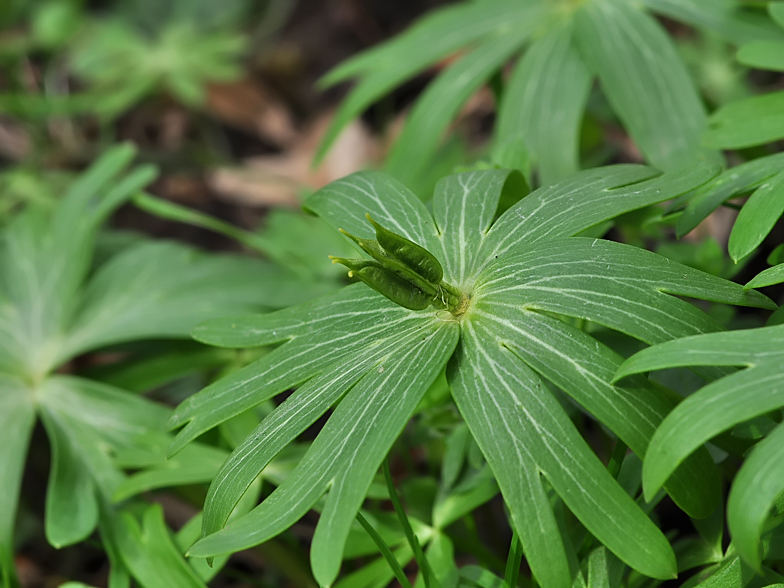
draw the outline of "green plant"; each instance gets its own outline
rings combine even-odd
[[[784,244],[770,252],[767,268],[742,287],[725,280],[755,267],[754,253],[777,238],[773,228],[784,212],[782,157],[769,142],[784,137],[781,91],[749,98],[763,76],[736,83],[744,70],[725,64],[735,44],[741,65],[784,72],[784,3],[745,0],[476,0],[436,10],[397,38],[341,65],[323,79],[326,85],[357,79],[321,146],[321,156],[348,121],[406,80],[433,66],[444,69],[418,100],[391,152],[383,173],[361,172],[327,186],[306,201],[318,218],[274,210],[261,231],[253,233],[142,192],[157,172],[146,164],[123,173],[135,156],[128,145],[112,149],[77,179],[42,174],[40,150],[0,174],[0,580],[0,588],[14,588],[14,517],[31,511],[20,491],[23,469],[37,466],[28,448],[37,421],[49,440],[51,463],[43,520],[45,536],[56,548],[99,537],[110,563],[109,588],[204,588],[236,550],[259,545],[268,585],[314,586],[301,547],[309,522],[275,540],[312,509],[320,514],[310,546],[310,564],[318,584],[340,588],[410,587],[413,565],[419,569],[418,588],[654,588],[679,573],[682,588],[784,587],[783,309],[773,312],[764,328],[723,332],[723,328],[763,324],[760,311],[737,312],[728,304],[773,310],[776,304],[753,289],[784,284]],[[43,146],[53,117],[92,112],[106,124],[145,97],[164,92],[191,109],[203,104],[206,83],[240,75],[239,56],[253,44],[252,35],[238,33],[254,3],[244,0],[117,0],[100,20],[80,0],[14,1],[0,5],[0,22],[18,27],[0,39],[5,76],[0,109],[29,121],[32,141]],[[185,246],[99,229],[124,201],[166,218],[221,232],[274,261],[202,254]],[[456,139],[437,155],[444,132],[469,96],[487,85],[498,111],[488,157],[438,182],[433,199],[424,187],[461,159]],[[725,254],[720,239],[671,243],[670,230],[683,237],[723,203],[741,209]],[[615,115],[652,168],[633,164],[577,171],[607,160]],[[175,534],[167,527],[162,507],[138,495],[169,490],[188,503],[205,506]],[[292,2],[269,0],[263,10],[283,18]],[[157,387],[154,398],[181,403],[175,411],[142,395]],[[708,116],[694,80],[717,111]],[[726,147],[733,168],[714,167]],[[751,194],[743,207],[726,201]],[[677,23],[698,28],[696,40]],[[694,67],[693,81],[677,51]],[[71,77],[85,86],[73,93]]]
[[[784,137],[784,92],[774,92],[768,94],[730,103],[717,110],[711,117],[705,138],[705,143],[715,148],[736,149],[765,143]],[[738,52],[737,59],[743,64],[753,68],[778,71],[784,71],[784,40],[772,40],[755,40],[742,46]],[[769,2],[768,7],[771,17],[780,27],[784,28],[784,6],[779,2]]]
[[[113,495],[125,477],[112,460],[116,453],[143,449],[155,440],[163,448],[169,443],[163,429],[170,410],[137,394],[78,375],[71,361],[87,353],[137,340],[186,338],[192,327],[206,316],[218,317],[244,310],[279,307],[299,298],[303,301],[314,293],[308,283],[267,262],[234,256],[209,256],[178,244],[137,240],[95,257],[97,232],[109,215],[157,176],[154,166],[144,165],[122,173],[134,158],[135,150],[127,145],[113,148],[71,184],[66,194],[53,205],[30,204],[0,232],[0,444],[5,448],[0,461],[0,586],[13,587],[13,529],[26,453],[35,422],[40,419],[49,439],[52,456],[46,499],[45,530],[48,541],[57,548],[84,540],[98,528],[113,565],[112,586],[130,571],[145,587],[202,586],[198,576],[184,561],[168,535],[159,507],[145,507],[142,502],[113,506]],[[167,572],[154,581],[155,565],[166,566]],[[196,456],[203,460],[208,450],[196,448]]]
[[[165,91],[188,107],[199,107],[205,103],[205,83],[232,80],[242,75],[237,63],[246,43],[244,36],[232,31],[202,31],[192,22],[174,22],[159,31],[152,38],[121,20],[96,23],[79,41],[72,52],[70,63],[74,74],[87,82],[93,99],[99,101],[99,111],[109,118],[114,118],[150,94]]]
[[[770,576],[776,574],[767,566],[781,560],[784,548],[784,478],[782,449],[784,436],[782,421],[784,370],[782,311],[772,314],[767,327],[694,336],[652,346],[630,357],[618,368],[614,382],[635,374],[674,367],[723,366],[729,371],[724,377],[709,383],[679,404],[663,421],[652,438],[643,468],[643,486],[646,496],[650,497],[680,462],[695,449],[722,436],[730,438],[745,460],[733,480],[727,504],[727,520],[732,542],[712,571],[716,573],[732,569],[741,576],[735,583],[741,587],[751,580],[750,570]],[[751,192],[732,229],[728,246],[730,255],[736,262],[755,253],[784,211],[780,153],[755,158],[727,170],[689,197],[677,224],[678,234],[685,234],[725,201]],[[780,122],[784,108],[782,93],[777,92],[728,104],[714,112],[704,141],[712,146],[734,149],[755,146],[784,136]],[[741,47],[737,58],[748,66],[784,71],[784,42],[756,41]],[[746,290],[784,283],[783,245],[777,246],[767,259],[771,267],[747,282]],[[775,22],[784,27],[784,4],[772,2],[767,6]]]
[[[48,0],[40,5],[23,6],[10,14],[29,26],[0,45],[0,55],[7,62],[10,85],[0,96],[0,111],[36,123],[58,116],[97,115],[102,122],[112,121],[149,96],[166,93],[188,108],[197,109],[205,105],[207,83],[235,80],[242,75],[241,59],[248,46],[249,36],[241,30],[241,23],[251,10],[248,0],[234,0],[222,3],[219,11],[208,2],[173,0],[151,2],[144,0],[116,0],[105,14],[97,17],[83,8],[80,0]],[[25,81],[25,63],[36,53],[46,56],[41,60],[42,82],[31,91],[31,83]]]
[[[576,576],[572,540],[561,531],[547,492],[550,487],[587,530],[625,563],[651,577],[670,578],[676,573],[675,557],[667,540],[607,471],[586,444],[546,384],[560,388],[617,435],[621,463],[627,445],[643,459],[656,427],[676,403],[671,393],[639,376],[617,387],[609,383],[623,359],[581,327],[587,320],[649,343],[720,330],[721,326],[694,306],[669,294],[768,308],[776,306],[758,293],[630,246],[576,235],[622,213],[686,194],[710,180],[718,169],[704,165],[662,175],[644,166],[621,166],[584,172],[528,195],[520,173],[496,169],[468,172],[443,179],[436,188],[432,216],[417,197],[389,176],[368,171],[334,182],[308,199],[306,206],[333,226],[355,235],[375,262],[343,261],[382,294],[358,283],[322,299],[265,316],[209,321],[193,331],[196,339],[229,348],[281,344],[266,356],[182,402],[169,424],[183,427],[170,448],[174,454],[207,430],[293,386],[297,388],[230,456],[211,485],[205,505],[203,539],[188,550],[193,557],[211,557],[260,543],[288,528],[326,495],[311,549],[311,563],[318,583],[330,586],[337,577],[346,538],[384,456],[431,385],[445,368],[454,400],[498,482],[535,578],[544,586],[571,586]],[[269,461],[331,407],[335,408],[307,454],[287,479],[254,510],[223,528],[234,505]],[[720,501],[717,470],[703,448],[667,480],[666,488],[674,500],[693,517],[709,517]],[[417,301],[428,295],[435,308],[410,311],[392,302],[403,287]],[[456,305],[427,290],[441,275],[429,255],[435,256],[449,290],[461,296]],[[385,279],[362,276],[363,267],[374,267]],[[375,234],[365,215],[378,222]],[[429,251],[427,256],[405,240]]]
[[[395,38],[343,63],[322,79],[324,87],[355,78],[359,82],[341,106],[318,152],[322,156],[342,128],[353,118],[398,85],[447,56],[461,54],[434,81],[416,103],[384,166],[401,181],[412,182],[430,165],[443,133],[464,102],[487,82],[496,92],[498,110],[492,149],[496,155],[511,144],[525,142],[544,185],[567,176],[580,168],[579,147],[580,129],[593,78],[598,77],[607,100],[646,159],[661,169],[673,169],[699,157],[716,157],[716,153],[702,153],[700,143],[708,116],[673,42],[649,11],[716,33],[733,44],[764,39],[782,43],[784,35],[762,15],[743,9],[742,3],[731,0],[704,2],[693,0],[646,0],[634,3],[623,0],[494,0],[487,2],[466,2],[435,11]],[[527,47],[504,83],[503,65]]]
[[[765,239],[784,212],[784,175],[781,171],[782,154],[777,153],[752,159],[728,170],[689,198],[677,225],[678,236],[682,236],[694,228],[715,209],[728,200],[750,193],[750,197],[741,210],[731,233],[728,246],[731,258],[736,262],[750,255]],[[784,92],[774,92],[723,105],[712,115],[704,139],[705,143],[715,148],[738,149],[759,145],[784,137]],[[784,71],[784,41],[757,41],[741,47],[737,58],[748,66]],[[769,11],[774,20],[784,29],[784,4],[769,3]]]
[[[784,478],[784,461],[782,454],[784,427],[780,423],[784,398],[781,391],[784,383],[784,345],[784,325],[763,328],[689,337],[651,347],[636,354],[619,367],[615,381],[633,374],[677,366],[741,366],[745,368],[707,385],[675,408],[660,425],[651,441],[643,468],[643,486],[646,496],[650,497],[681,461],[694,450],[725,431],[732,430],[733,436],[758,442],[734,479],[727,506],[727,518],[733,546],[725,556],[729,561],[740,556],[758,572],[764,571],[761,565],[763,559],[781,560],[782,538]],[[767,532],[767,542],[760,543],[762,533]]]

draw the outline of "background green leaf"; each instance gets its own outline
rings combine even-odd
[[[342,64],[323,78],[322,85],[331,85],[357,76],[361,80],[341,105],[324,137],[315,158],[319,162],[342,128],[370,105],[405,80],[420,72],[439,59],[468,45],[495,34],[525,39],[552,9],[542,0],[534,0],[523,3],[503,0],[495,3],[493,11],[479,3],[464,3],[435,12],[422,19],[403,34]]]
[[[747,44],[740,48],[737,55],[738,61],[750,67],[761,69],[779,71],[784,71],[784,41],[756,41]]]
[[[749,161],[726,170],[690,195],[687,206],[677,221],[676,228],[676,235],[680,238],[692,230],[720,205],[726,201],[753,190],[766,181],[778,174],[784,161],[784,154],[774,154]]]
[[[579,171],[579,143],[582,118],[591,85],[591,77],[578,52],[572,45],[572,27],[564,25],[555,28],[536,40],[514,68],[503,92],[495,126],[494,143],[497,148],[520,137],[524,139],[539,172],[539,180],[544,186]]]
[[[767,269],[756,276],[746,284],[745,288],[758,288],[772,285],[784,282],[784,263]]]
[[[759,572],[761,564],[759,543],[765,523],[773,507],[784,491],[784,428],[780,425],[762,441],[756,445],[742,466],[734,480],[728,501],[728,523],[735,547],[740,555]]]
[[[736,220],[729,238],[728,249],[733,260],[737,262],[752,252],[764,239],[784,212],[784,172],[780,172],[761,185],[748,200],[742,208]]]
[[[529,21],[525,30],[518,29],[514,35],[502,34],[487,41],[445,69],[418,99],[407,120],[403,130],[386,157],[385,170],[405,183],[412,184],[423,169],[429,166],[440,144],[444,131],[465,101],[481,87],[527,39],[527,35],[533,28]]]
[[[766,94],[730,103],[719,108],[711,115],[708,127],[703,138],[703,143],[710,148],[719,149],[739,149],[771,142],[784,137],[784,92],[772,92]]]
[[[763,15],[751,10],[745,10],[742,4],[734,0],[713,0],[706,2],[699,0],[642,0],[643,4],[651,10],[672,19],[677,20],[695,27],[708,29],[714,31],[735,44],[739,44],[762,39],[777,40],[784,40],[784,32],[773,24]]]
[[[0,463],[0,553],[0,580],[7,574],[12,574],[10,567],[12,563],[11,555],[13,547],[12,538],[16,512],[26,454],[35,419],[35,409],[32,399],[32,389],[22,381],[0,372],[0,446],[6,448]]]
[[[123,562],[138,581],[145,588],[207,588],[196,573],[185,561],[174,543],[164,522],[162,506],[155,504],[146,507],[141,514],[141,520],[137,520],[132,514],[123,511],[114,517],[110,524],[110,537],[117,545]]]
[[[706,124],[706,113],[693,83],[670,38],[656,21],[624,0],[595,0],[581,4],[576,16],[576,38],[586,63],[598,75],[607,98],[638,147],[652,164],[665,170],[677,169],[686,163],[700,158],[700,140]]]
[[[297,277],[265,262],[236,256],[207,256],[187,247],[172,243],[143,243],[123,251],[101,267],[85,289],[84,296],[74,319],[65,353],[67,358],[90,349],[135,339],[187,336],[196,324],[208,318],[252,311],[264,307],[277,307],[307,299],[318,293]]]

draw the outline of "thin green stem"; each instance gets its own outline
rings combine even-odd
[[[522,546],[516,531],[514,531],[511,542],[505,570],[504,581],[506,588],[513,588],[516,586],[523,554]]]
[[[409,543],[413,551],[415,558],[423,576],[426,588],[440,588],[427,559],[416,536],[415,535],[395,489],[388,461],[385,459],[382,466],[383,471],[391,501]]]
[[[262,239],[254,234],[236,227],[213,217],[177,204],[158,198],[143,192],[134,196],[132,200],[137,207],[159,217],[207,229],[234,239],[246,246],[259,252],[266,253],[266,249]]]
[[[628,450],[628,446],[619,438],[616,443],[607,467],[608,472],[611,474],[613,478],[617,479],[624,459]]]
[[[399,563],[389,547],[372,525],[366,520],[359,511],[356,516],[359,522],[376,544],[379,550],[386,560],[402,588],[412,588],[410,583]]]

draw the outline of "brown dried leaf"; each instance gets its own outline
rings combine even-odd
[[[224,168],[213,171],[207,178],[208,184],[223,199],[253,206],[298,206],[302,192],[317,189],[336,179],[368,167],[376,160],[379,149],[377,141],[360,121],[355,121],[344,131],[318,169],[310,168],[314,153],[331,119],[332,113],[321,117],[303,133],[299,140],[286,153],[248,159],[242,168]]]
[[[208,90],[207,108],[210,113],[225,123],[242,130],[252,130],[260,136],[282,146],[290,145],[298,136],[290,113],[285,104],[272,95],[272,93],[256,80],[245,79],[240,81],[209,85]]]

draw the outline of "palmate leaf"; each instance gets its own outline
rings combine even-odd
[[[298,467],[260,506],[222,531],[206,538],[190,549],[190,555],[204,556],[233,551],[254,545],[273,537],[302,517],[329,488],[327,500],[314,536],[311,558],[314,575],[321,584],[330,585],[337,575],[347,534],[380,463],[424,393],[454,349],[458,335],[457,326],[431,317],[425,317],[413,337],[398,339],[398,348],[371,368],[342,400]]]
[[[132,147],[125,145],[109,151],[72,184],[53,212],[30,207],[17,217],[0,235],[0,297],[5,303],[0,314],[0,370],[21,375],[42,374],[58,366],[52,364],[57,350],[55,341],[60,340],[77,302],[79,289],[90,267],[97,229],[109,214],[139,189],[155,177],[155,169],[148,166],[137,168],[124,177],[117,178],[136,153]]]
[[[52,374],[60,366],[77,355],[109,344],[156,337],[184,337],[204,315],[214,316],[284,305],[295,299],[308,299],[316,293],[307,283],[266,263],[234,257],[210,257],[180,245],[138,243],[94,260],[96,233],[109,214],[155,177],[155,169],[145,165],[121,175],[134,156],[134,148],[126,145],[110,150],[74,182],[54,208],[29,207],[0,233],[0,422],[8,450],[0,463],[0,578],[10,577],[12,533],[24,459],[36,414],[40,416],[51,445],[51,471],[47,490],[45,528],[47,539],[57,548],[84,539],[112,515],[111,498],[125,477],[112,462],[112,453],[134,447],[152,434],[162,435],[170,410],[138,396],[86,379]],[[129,576],[118,563],[110,586],[129,586]],[[200,479],[208,478],[221,464],[223,453],[208,474],[199,471]]]
[[[706,126],[706,114],[693,83],[667,32],[645,9],[714,33],[734,43],[756,40],[784,41],[784,34],[764,15],[747,13],[738,0],[645,0],[637,4],[621,0],[586,0],[582,2],[488,0],[484,2],[466,2],[432,12],[399,36],[340,65],[321,80],[325,87],[353,79],[358,82],[341,106],[319,148],[317,159],[321,158],[348,122],[400,84],[452,54],[460,56],[440,73],[414,107],[399,141],[393,146],[388,171],[404,182],[412,183],[427,166],[451,120],[473,92],[499,72],[506,59],[518,60],[501,93],[493,147],[496,154],[506,147],[524,141],[545,185],[564,178],[579,168],[578,139],[592,77],[597,76],[610,103],[646,159],[662,169],[674,170],[690,160],[718,157],[699,145]]]
[[[101,346],[146,338],[181,337],[190,332],[197,323],[212,316],[224,316],[228,313],[249,312],[261,306],[277,308],[294,301],[301,302],[326,291],[267,262],[236,256],[207,256],[187,247],[172,243],[143,243],[124,251],[102,266],[86,287],[80,306],[72,320],[68,341],[60,361]]]
[[[542,585],[562,587],[571,586],[572,578],[561,537],[540,478],[542,473],[585,526],[599,538],[632,555],[622,559],[649,575],[664,578],[674,575],[674,558],[666,540],[628,496],[612,479],[595,456],[583,442],[556,400],[549,393],[534,372],[519,360],[492,330],[479,329],[484,317],[478,315],[476,321],[466,321],[451,379],[455,401],[498,479],[534,575]],[[501,474],[504,469],[512,469],[513,475]],[[622,515],[616,520],[612,512]],[[637,536],[629,536],[630,528]]]
[[[761,294],[627,246],[571,236],[612,216],[687,193],[711,179],[718,170],[705,164],[663,175],[643,166],[624,166],[588,171],[530,194],[493,221],[505,190],[524,196],[526,188],[517,172],[490,169],[447,177],[437,185],[432,217],[420,200],[399,183],[380,173],[362,172],[332,183],[307,200],[307,206],[334,226],[366,239],[375,233],[365,216],[426,248],[439,259],[446,281],[471,297],[468,309],[456,316],[448,311],[408,311],[359,283],[308,304],[264,316],[209,321],[194,332],[200,340],[226,346],[282,345],[261,359],[191,397],[176,409],[169,425],[184,426],[170,449],[175,452],[207,430],[290,387],[298,388],[230,455],[210,489],[204,515],[204,538],[191,548],[190,555],[209,557],[261,543],[290,526],[328,492],[310,556],[318,582],[329,586],[336,578],[346,535],[380,462],[426,389],[452,356],[449,373],[456,400],[495,474],[538,580],[567,588],[574,576],[540,476],[544,476],[586,526],[622,559],[645,573],[665,579],[675,574],[675,561],[665,539],[604,470],[572,426],[559,403],[541,386],[541,377],[558,385],[644,457],[652,434],[674,403],[641,377],[620,388],[609,383],[622,359],[590,336],[551,315],[555,313],[592,320],[651,343],[721,328],[704,314],[672,294],[752,306],[775,307]],[[332,406],[337,406],[298,468],[258,508],[224,528],[229,512],[270,459]],[[692,516],[705,517],[719,504],[718,479],[711,458],[704,451],[690,459],[666,482],[669,493]],[[625,512],[628,527],[599,513]],[[511,396],[507,390],[511,377],[525,385]],[[546,542],[536,530],[546,528]]]
[[[702,335],[669,342],[646,349],[628,359],[617,372],[616,379],[642,372],[669,367],[707,365],[742,366],[746,369],[709,384],[682,402],[663,422],[654,436],[644,463],[643,480],[646,495],[651,496],[678,464],[696,449],[716,435],[740,423],[784,406],[784,370],[784,325],[757,329]],[[758,546],[763,524],[774,504],[784,490],[781,473],[781,425],[755,448],[737,476],[728,503],[728,521],[733,540],[739,553],[758,570],[760,563]]]
[[[372,346],[365,352],[358,353],[350,366],[339,359],[324,372],[301,387],[257,427],[256,431],[235,450],[217,474],[206,499],[204,529],[206,533],[214,532],[223,527],[232,507],[252,481],[278,452],[290,443],[339,399],[346,389],[354,384],[364,373],[389,357],[399,347],[416,341],[421,331],[420,325],[401,328],[400,324],[393,324],[387,337],[376,335],[372,339]]]
[[[203,586],[177,550],[172,545],[158,507],[154,515],[148,511],[140,528],[127,509],[118,509],[110,505],[112,494],[123,485],[124,476],[112,462],[112,454],[135,448],[151,435],[164,436],[162,430],[169,412],[166,408],[135,395],[84,379],[66,376],[51,376],[41,384],[36,395],[39,400],[41,417],[52,446],[53,459],[47,494],[45,527],[48,540],[56,546],[71,544],[89,535],[97,526],[112,561],[111,586],[129,586],[128,570],[144,588],[171,586]]]
[[[584,4],[577,14],[576,37],[585,60],[597,74],[609,101],[623,122],[637,145],[651,163],[664,169],[674,169],[683,165],[686,159],[695,159],[706,122],[706,114],[687,69],[679,57],[673,43],[656,21],[623,0],[593,0]]]

